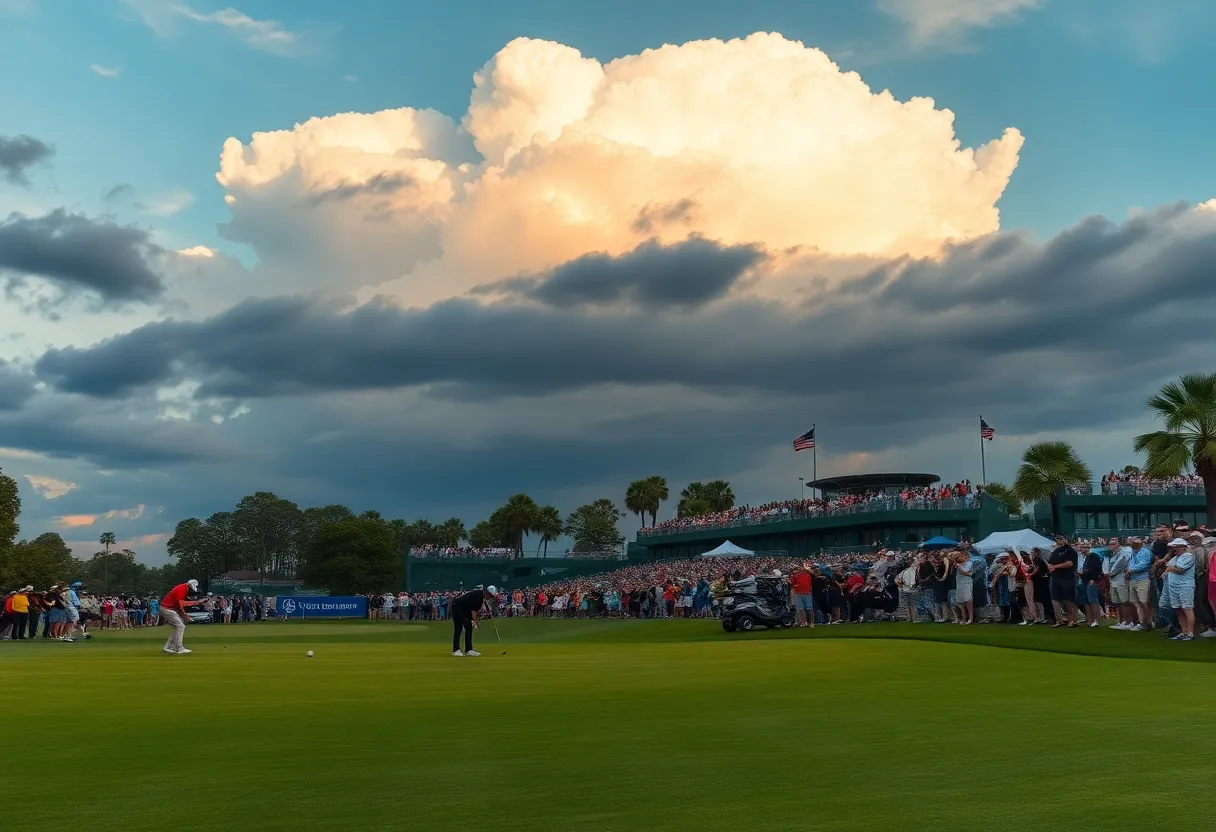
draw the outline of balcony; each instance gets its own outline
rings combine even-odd
[[[1143,482],[1139,483],[1123,482],[1092,482],[1087,484],[1066,486],[1065,491],[1066,496],[1118,496],[1137,497],[1160,496],[1202,496],[1206,493],[1202,483],[1189,483],[1185,484],[1161,482]]]
[[[832,508],[811,508],[807,509],[789,508],[753,512],[739,517],[705,520],[685,524],[639,529],[638,542],[650,538],[699,532],[747,528],[791,521],[807,520],[908,511],[966,511],[979,509],[979,503],[974,496],[939,500],[928,500],[920,499],[904,500],[894,496],[883,496],[852,505]]]

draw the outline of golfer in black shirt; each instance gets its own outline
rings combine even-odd
[[[496,595],[497,591],[493,585],[483,588],[478,588],[463,594],[452,601],[451,612],[454,627],[453,644],[453,656],[463,656],[476,657],[482,655],[473,648],[473,630],[477,625],[479,612],[488,599]],[[461,653],[460,638],[463,630],[464,635],[465,651]]]

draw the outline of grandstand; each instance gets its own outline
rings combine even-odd
[[[786,501],[727,518],[699,518],[694,526],[641,529],[618,564],[623,567],[661,560],[692,559],[728,540],[753,551],[780,552],[794,558],[807,558],[824,553],[854,552],[880,546],[907,550],[936,535],[956,540],[979,539],[993,532],[1033,527],[1045,533],[1052,531],[1050,506],[1046,502],[1032,507],[1032,515],[1010,515],[1006,506],[986,494],[929,498],[907,495],[934,492],[940,476],[922,473],[876,473],[824,478],[806,484],[823,494],[824,501]],[[1194,527],[1206,521],[1204,491],[1191,485],[1110,486],[1096,482],[1089,487],[1062,489],[1057,496],[1060,531],[1071,536],[1102,537],[1149,533],[1155,524],[1183,520]],[[491,583],[509,588],[525,587],[603,572],[610,553],[596,553],[597,557],[495,558],[434,557],[432,553],[420,557],[407,556],[403,573],[404,587],[412,591],[448,590]],[[799,504],[826,501],[829,505],[800,511]]]

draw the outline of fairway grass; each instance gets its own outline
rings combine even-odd
[[[29,807],[70,806],[74,826],[110,826],[119,819],[172,830],[530,830],[1094,830],[1211,828],[1216,777],[1216,643],[1171,644],[1151,634],[892,624],[727,636],[714,622],[560,621],[498,621],[509,654],[502,657],[488,625],[479,632],[480,660],[450,657],[450,624],[306,623],[188,627],[189,657],[161,654],[165,629],[100,634],[89,643],[0,644],[0,698],[9,751],[19,742],[22,777],[10,778],[8,793]]]

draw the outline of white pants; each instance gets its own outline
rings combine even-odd
[[[174,610],[163,609],[161,614],[166,624],[172,628],[172,632],[165,644],[165,649],[170,650],[179,650],[183,648],[183,637],[185,624],[180,614]]]

